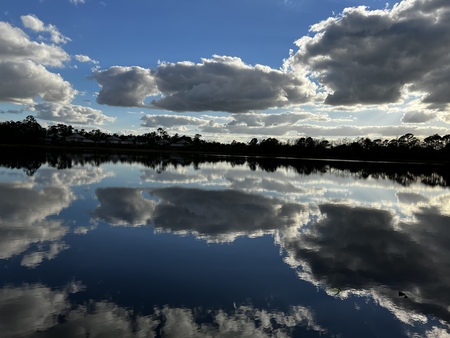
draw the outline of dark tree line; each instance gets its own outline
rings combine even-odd
[[[121,148],[168,150],[177,145],[176,151],[194,151],[207,154],[212,153],[288,157],[372,160],[407,161],[450,161],[450,135],[441,136],[436,134],[424,139],[420,139],[409,133],[394,139],[379,139],[361,138],[354,140],[345,140],[333,141],[303,137],[291,142],[284,142],[272,137],[259,140],[255,138],[246,143],[236,141],[226,144],[215,141],[204,141],[198,133],[193,137],[179,134],[169,135],[163,128],[159,128],[155,131],[139,135],[125,135],[109,134],[96,129],[90,131],[75,129],[71,125],[59,124],[44,128],[32,116],[28,116],[22,121],[0,122],[0,144],[29,145],[45,145],[73,147]],[[69,140],[72,135],[80,136],[83,141],[76,142]]]

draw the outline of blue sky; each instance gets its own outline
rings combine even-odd
[[[396,4],[375,0],[303,0],[251,0],[233,1],[211,0],[191,1],[169,0],[161,1],[139,0],[3,0],[0,15],[0,121],[21,120],[31,113],[44,127],[61,122],[89,130],[98,128],[111,133],[140,134],[163,128],[171,134],[202,134],[204,139],[247,141],[254,137],[260,138],[275,137],[281,140],[293,140],[305,136],[329,139],[367,137],[393,138],[410,132],[420,137],[450,133],[450,119],[448,112],[450,77],[450,2],[441,0],[405,0]]]

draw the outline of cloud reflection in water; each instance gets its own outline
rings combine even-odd
[[[40,284],[26,285],[18,287],[7,287],[0,290],[0,334],[7,337],[116,337],[203,337],[289,337],[294,329],[312,330],[322,334],[326,330],[315,323],[314,315],[307,307],[293,306],[287,312],[258,309],[251,306],[237,306],[233,311],[227,312],[221,309],[183,308],[166,306],[154,308],[151,314],[137,314],[110,301],[95,301],[91,300],[84,304],[75,304],[70,301],[71,293],[83,291],[84,287],[80,282],[72,283],[61,289],[55,290]]]

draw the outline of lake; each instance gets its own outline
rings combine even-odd
[[[187,157],[171,154],[135,155],[43,154],[34,157],[18,155],[0,159],[0,337],[450,337],[450,172],[448,167],[407,164],[332,162],[263,158]]]

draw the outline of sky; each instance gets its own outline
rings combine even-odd
[[[109,133],[141,135],[163,127],[169,134],[190,135],[201,134],[203,139],[227,142],[274,137],[283,141],[307,137],[331,139],[392,138],[411,133],[419,137],[450,134],[450,4],[449,0],[404,0],[396,3],[374,0],[127,0],[1,0],[0,13],[0,121],[21,120],[32,114],[43,127],[62,123],[86,130],[99,129]]]

